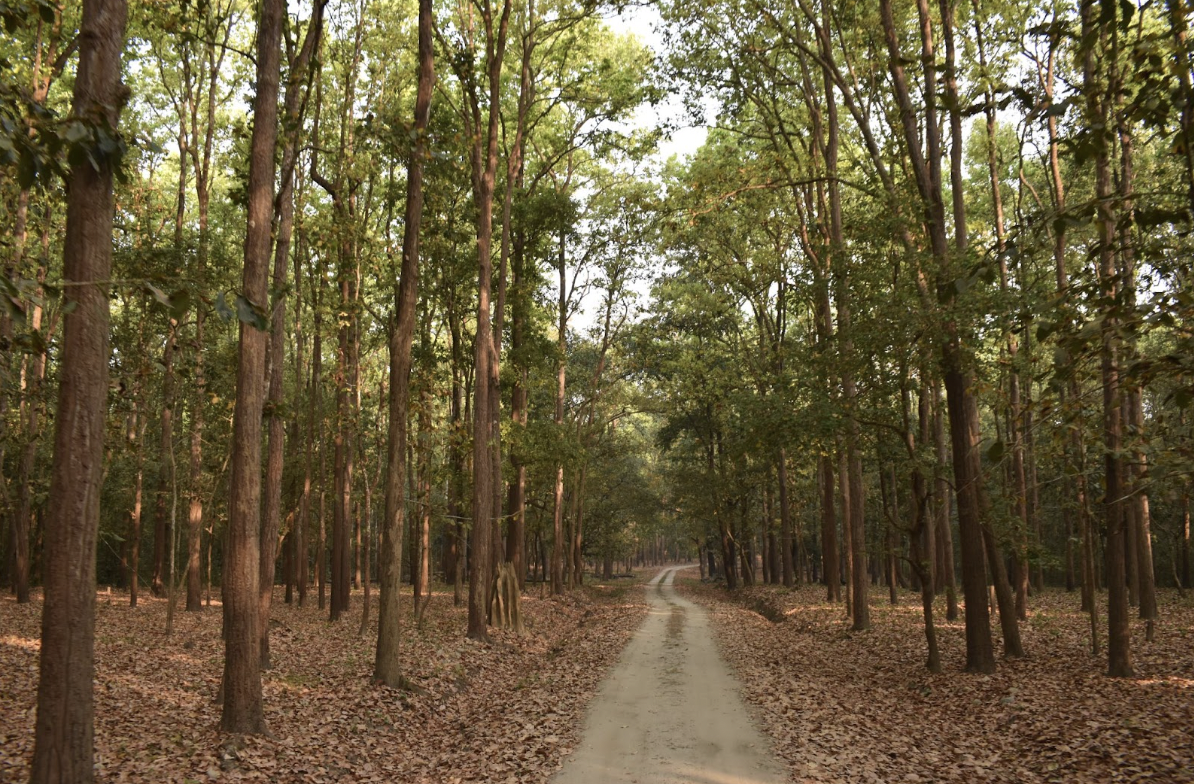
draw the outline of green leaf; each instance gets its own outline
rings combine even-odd
[[[1005,453],[1005,444],[1000,440],[998,440],[989,447],[986,452],[986,457],[990,462],[995,463],[1002,461]]]

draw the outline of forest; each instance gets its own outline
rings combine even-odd
[[[1194,484],[1194,8],[1185,0],[788,0],[0,0],[0,781],[547,781],[581,739],[587,707],[661,607],[710,631],[790,781],[1194,781],[1190,487]],[[902,769],[886,749],[826,740],[811,715],[850,736],[897,725],[913,760],[937,737],[954,738],[955,754]]]

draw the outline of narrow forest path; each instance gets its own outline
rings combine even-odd
[[[717,651],[705,609],[677,595],[672,584],[676,573],[685,566],[664,568],[647,586],[650,613],[601,687],[588,712],[581,743],[552,780],[553,784],[607,784],[637,782],[644,784],[774,784],[787,780],[781,765],[771,753],[769,741],[753,726],[739,693],[739,685]]]

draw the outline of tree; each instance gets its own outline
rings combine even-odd
[[[114,204],[113,181],[124,147],[118,132],[120,113],[128,94],[121,82],[121,58],[127,15],[125,0],[85,0],[71,116],[82,146],[70,171],[63,278],[72,285],[65,296],[74,307],[65,314],[49,511],[47,515],[45,586],[35,741],[31,779],[36,784],[93,781],[93,715],[95,566],[104,437],[104,411],[108,392],[109,302],[105,288],[110,277]]]
[[[261,454],[261,431],[265,394],[265,354],[268,325],[268,276],[275,179],[274,152],[276,139],[282,28],[286,17],[283,0],[262,0],[258,22],[256,91],[247,194],[247,226],[244,249],[243,300],[249,317],[240,322],[227,546],[223,584],[225,653],[221,728],[227,732],[257,734],[266,732],[260,668],[261,646],[259,624],[269,622],[259,615]]]
[[[406,449],[409,420],[409,388],[419,271],[419,254],[423,207],[423,166],[428,153],[427,134],[434,81],[433,20],[430,0],[419,0],[417,89],[412,144],[408,166],[405,221],[399,282],[394,295],[394,311],[389,340],[390,364],[389,422],[385,492],[385,519],[382,532],[378,638],[374,668],[374,679],[394,689],[403,684],[399,654],[400,636],[400,587],[402,552],[406,514]]]

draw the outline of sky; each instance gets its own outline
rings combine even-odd
[[[635,117],[635,125],[640,128],[655,128],[662,122],[678,126],[677,130],[661,142],[658,156],[660,161],[665,161],[674,155],[683,156],[691,155],[704,143],[707,133],[706,126],[692,126],[678,96],[670,96],[658,107],[645,106],[640,108]],[[628,7],[620,14],[613,14],[605,17],[610,28],[619,33],[632,33],[659,55],[664,53],[663,40],[658,28],[663,22],[654,5]]]
[[[630,124],[631,129],[649,129],[665,126],[677,129],[660,142],[659,149],[654,158],[657,165],[675,156],[683,158],[693,155],[705,141],[708,129],[703,125],[693,125],[679,97],[673,95],[665,99],[659,106],[641,106]],[[619,34],[632,33],[661,57],[664,53],[663,40],[658,28],[663,22],[655,6],[628,7],[623,13],[607,15],[605,19],[610,28]],[[592,333],[599,325],[600,291],[591,291],[581,300],[579,310],[571,316],[570,328],[582,333]],[[639,308],[648,303],[652,277],[636,280],[629,286],[637,295]]]

